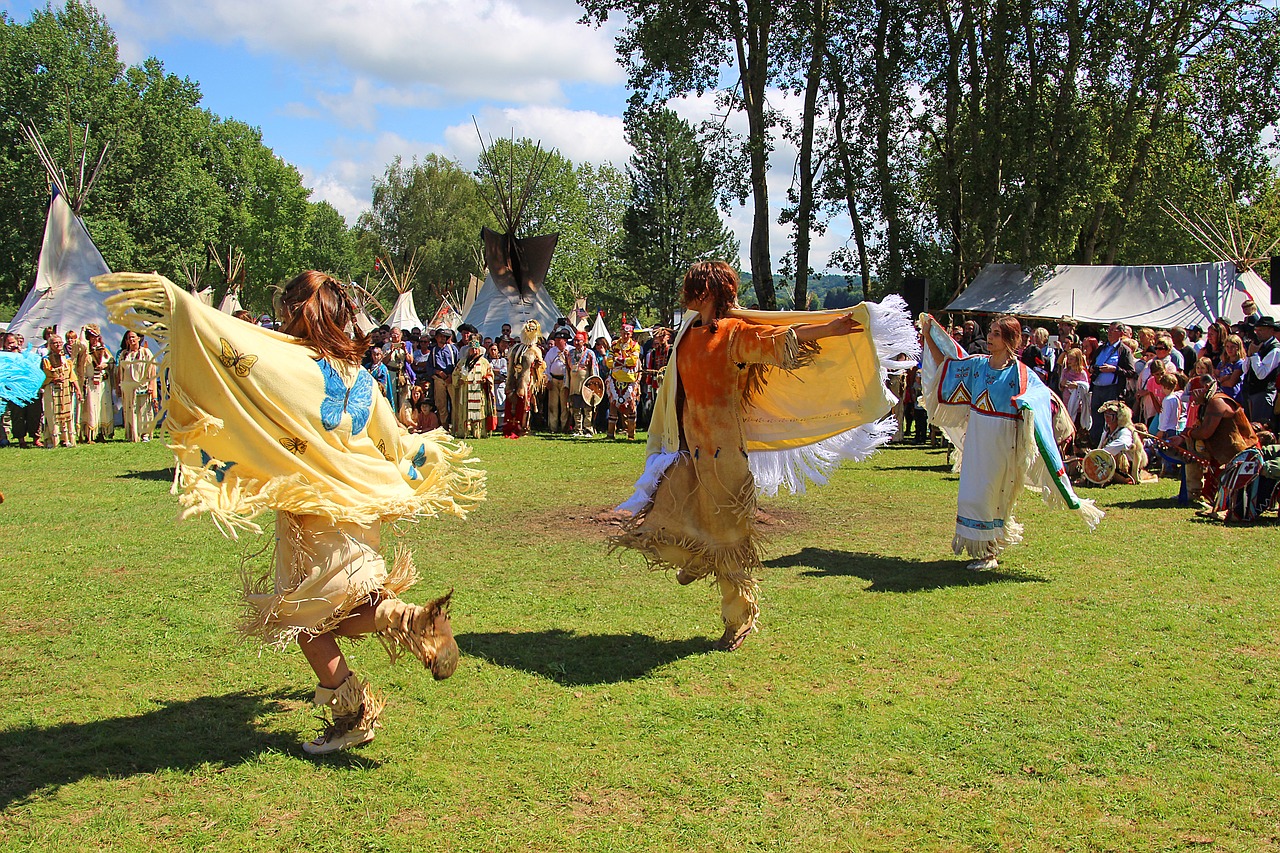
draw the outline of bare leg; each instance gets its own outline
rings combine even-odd
[[[339,687],[351,673],[334,635],[330,632],[313,637],[302,634],[298,637],[299,646],[316,675],[320,686],[331,690]]]
[[[351,672],[337,643],[336,636],[355,638],[371,633],[374,629],[374,614],[377,604],[365,604],[355,610],[332,631],[315,637],[299,634],[298,641],[301,650],[314,671],[321,686],[332,689],[342,684]]]

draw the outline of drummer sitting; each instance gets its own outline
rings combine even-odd
[[[1148,459],[1142,438],[1132,424],[1132,413],[1128,406],[1118,401],[1110,401],[1102,405],[1099,410],[1105,420],[1105,427],[1098,449],[1111,455],[1114,461],[1114,472],[1110,479],[1099,484],[1104,485],[1112,483],[1130,484],[1157,481],[1156,477],[1146,470]]]

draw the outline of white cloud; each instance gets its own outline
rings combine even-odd
[[[509,137],[513,132],[516,138],[526,137],[541,143],[545,150],[555,149],[574,162],[611,163],[621,168],[631,156],[632,150],[625,140],[622,118],[589,111],[540,106],[512,108],[487,107],[481,110],[476,119],[487,146],[491,138]],[[480,140],[471,122],[445,128],[444,136],[449,153],[469,167],[474,167],[480,152]]]
[[[127,46],[174,36],[202,39],[224,44],[238,42],[257,54],[280,55],[299,65],[327,71],[336,63],[363,77],[377,80],[396,88],[424,87],[454,99],[484,98],[517,103],[562,103],[565,83],[621,84],[625,76],[614,55],[614,27],[592,28],[577,23],[582,10],[571,0],[514,3],[509,0],[212,0],[99,0],[98,4]]]
[[[388,165],[397,155],[406,160],[434,153],[452,156],[442,146],[433,143],[407,139],[395,133],[386,132],[365,143],[341,139],[335,142],[330,160],[320,169],[301,169],[305,184],[313,189],[312,201],[329,201],[351,225],[370,206],[373,180],[383,176]]]
[[[780,136],[775,137],[766,178],[771,210],[770,227],[770,255],[775,274],[780,271],[780,259],[793,248],[794,234],[792,226],[780,224],[777,220],[793,182],[798,153],[796,146]],[[706,121],[723,122],[729,130],[745,137],[748,128],[746,115],[738,110],[725,117],[724,109],[716,105],[714,92],[700,96],[692,95],[671,100],[667,105],[678,115],[696,127]],[[850,225],[847,214],[835,215],[824,234],[811,233],[810,265],[820,274],[828,268],[830,255],[850,240]],[[752,203],[749,197],[746,206],[736,205],[725,214],[726,222],[740,242],[742,266],[749,269],[750,240],[753,229]],[[799,120],[803,110],[802,96],[770,89],[767,95],[769,105],[795,121]]]

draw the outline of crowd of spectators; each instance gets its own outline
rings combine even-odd
[[[79,443],[92,444],[114,439],[117,432],[117,412],[128,442],[149,442],[161,389],[158,383],[156,359],[145,338],[127,331],[118,350],[113,353],[104,343],[98,326],[90,323],[80,330],[70,329],[63,335],[55,327],[46,327],[36,348],[46,380],[38,398],[25,405],[9,402],[0,416],[0,447],[17,444],[19,448],[40,447],[71,447]],[[0,333],[0,345],[6,352],[20,353],[29,345],[23,335],[13,332]]]
[[[1203,513],[1223,515],[1224,507],[1212,503],[1219,476],[1243,450],[1257,449],[1266,472],[1280,472],[1280,465],[1270,461],[1280,456],[1274,437],[1280,422],[1277,410],[1277,378],[1280,374],[1280,347],[1275,318],[1260,314],[1253,302],[1246,301],[1240,319],[1219,318],[1206,329],[1195,326],[1166,329],[1133,328],[1119,322],[1089,328],[1066,316],[1057,322],[1056,336],[1046,326],[1024,326],[1019,359],[1057,393],[1076,435],[1064,444],[1065,455],[1078,462],[1091,450],[1104,449],[1116,459],[1116,482],[1141,482],[1159,473],[1185,475],[1188,492]],[[905,436],[916,442],[929,438],[917,372],[905,379],[901,417]],[[970,355],[987,352],[980,322],[971,318],[948,331]]]
[[[647,330],[643,340],[637,340],[635,327],[624,324],[613,341],[599,336],[593,341],[562,316],[549,331],[539,329],[535,340],[526,345],[508,323],[496,337],[483,336],[470,324],[428,330],[381,327],[373,330],[365,362],[407,430],[420,432],[441,427],[460,437],[484,437],[498,430],[514,438],[528,430],[587,438],[603,431],[611,439],[622,433],[634,440],[636,428],[646,428],[663,368],[670,356],[670,333],[662,328]],[[528,423],[517,423],[510,402],[516,394],[530,394]]]

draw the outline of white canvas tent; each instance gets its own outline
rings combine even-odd
[[[385,325],[403,330],[420,329],[426,329],[426,325],[418,316],[414,302],[412,291],[405,291],[398,294],[397,300],[392,310],[385,320]]]
[[[1219,316],[1234,322],[1243,318],[1241,303],[1251,297],[1263,314],[1280,314],[1280,306],[1271,305],[1269,288],[1252,269],[1241,273],[1233,262],[1219,262],[1185,265],[1125,266],[1062,265],[1033,277],[1016,265],[992,264],[984,268],[964,292],[944,310],[951,312],[1000,313],[1051,320],[1071,315],[1081,322],[1100,323],[1119,321],[1135,327],[1166,328],[1195,325],[1206,328]]]
[[[545,282],[559,235],[554,233],[527,237],[517,236],[521,226],[523,213],[551,158],[551,154],[542,152],[539,143],[530,162],[525,166],[521,175],[511,172],[502,174],[494,162],[481,158],[482,173],[490,191],[488,200],[496,218],[506,233],[500,233],[484,227],[481,232],[486,277],[472,305],[465,313],[465,322],[476,327],[482,337],[498,337],[504,324],[510,324],[514,336],[530,320],[537,320],[545,335],[563,315],[546,288]]]
[[[380,261],[386,277],[390,280],[398,295],[392,310],[383,323],[392,328],[399,328],[405,332],[415,329],[427,329],[426,325],[420,318],[416,310],[413,295],[413,289],[418,269],[417,252],[416,249],[407,264],[398,270],[392,260],[388,257]]]
[[[455,308],[448,298],[443,298],[438,309],[432,317],[429,327],[424,327],[432,330],[445,327],[456,331],[463,322],[462,314]]]
[[[238,311],[243,310],[243,307],[238,298],[237,289],[233,288],[227,291],[219,306],[219,310],[228,314],[233,314]]]
[[[598,312],[594,322],[588,334],[589,343],[592,345],[602,336],[611,346],[612,342],[612,338],[604,319],[602,312]]]
[[[503,324],[510,324],[514,335],[518,337],[521,327],[531,319],[537,320],[546,335],[554,325],[557,319],[564,316],[546,289],[542,287],[522,292],[516,287],[501,288],[490,273],[486,279],[464,321],[476,327],[482,337],[499,337]]]
[[[98,291],[91,282],[92,277],[111,273],[81,220],[64,199],[62,193],[55,191],[49,208],[35,282],[8,326],[10,330],[22,334],[30,344],[39,344],[44,327],[55,325],[62,334],[71,329],[79,331],[88,323],[98,323],[105,343],[112,350],[118,349],[125,330],[108,322],[105,301],[107,294]]]

